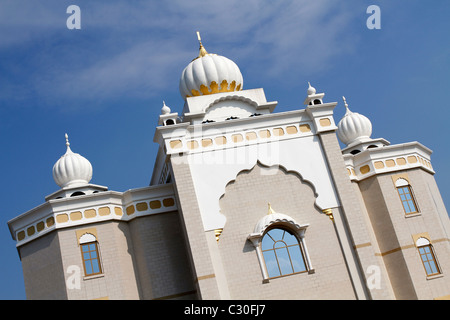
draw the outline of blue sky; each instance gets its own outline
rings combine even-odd
[[[111,190],[121,191],[149,185],[157,147],[152,141],[163,99],[174,111],[181,112],[184,103],[177,88],[182,69],[198,54],[197,29],[201,32],[203,43],[208,51],[226,56],[237,63],[244,77],[244,89],[264,88],[268,101],[279,101],[275,112],[302,109],[308,81],[320,92],[325,92],[325,102],[339,101],[334,118],[338,122],[345,112],[341,97],[346,96],[350,109],[368,117],[373,123],[373,138],[383,137],[393,144],[418,141],[433,150],[432,162],[443,199],[450,209],[450,151],[448,146],[450,107],[450,2],[446,0],[337,1],[333,0],[226,1],[172,0],[163,1],[23,0],[1,0],[0,5],[0,135],[2,178],[1,190],[0,239],[3,262],[0,266],[0,299],[25,299],[25,293],[20,260],[6,223],[12,218],[44,202],[44,197],[59,189],[52,177],[52,166],[65,151],[65,132],[69,135],[72,150],[86,157],[93,165],[93,183],[106,186]],[[366,27],[367,7],[376,3],[381,9],[381,30],[370,30]],[[81,30],[70,30],[66,28],[67,7],[74,4],[81,8]]]

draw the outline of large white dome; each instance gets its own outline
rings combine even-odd
[[[180,92],[183,98],[194,96],[207,95],[214,93],[240,91],[243,87],[243,78],[239,68],[233,61],[225,57],[215,54],[208,53],[200,42],[200,51],[199,56],[190,63],[182,72],[179,85]]]
[[[346,109],[346,113],[339,123],[338,126],[337,134],[340,140],[347,145],[357,141],[361,141],[365,139],[370,139],[372,132],[372,125],[369,119],[363,115],[350,111],[344,97],[344,101]]]
[[[72,152],[69,146],[68,137],[66,133],[66,140],[67,150],[65,154],[54,164],[53,169],[53,177],[57,185],[62,188],[82,186],[88,184],[92,177],[93,170],[91,163],[87,159],[80,155],[76,153]]]

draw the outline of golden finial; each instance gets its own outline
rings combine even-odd
[[[268,203],[268,215],[275,213],[275,212],[272,208],[270,203]]]
[[[201,40],[200,33],[201,32],[197,31],[197,36],[200,46],[199,50],[199,54],[198,58],[206,56],[208,53],[202,44]]]

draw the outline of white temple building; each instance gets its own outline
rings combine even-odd
[[[200,39],[199,55],[181,72],[179,89],[185,103],[178,111],[163,103],[153,140],[159,147],[148,187],[119,192],[92,183],[93,168],[87,159],[72,150],[82,153],[66,139],[67,151],[53,166],[53,177],[59,189],[46,197],[42,204],[10,220],[8,224],[22,263],[27,299],[359,299],[450,299],[450,221],[434,177],[430,149],[415,141],[393,145],[383,138],[372,138],[372,122],[343,98],[346,114],[337,122],[333,113],[338,103],[329,101],[310,84],[305,90],[304,104],[286,112],[276,112],[277,101],[267,101],[263,88],[244,89],[243,74],[231,59],[207,52]],[[338,139],[346,146],[341,150]]]

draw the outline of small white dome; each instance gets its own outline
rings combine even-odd
[[[225,57],[215,54],[211,54],[207,53],[200,41],[200,51],[199,56],[190,63],[188,65],[183,71],[180,80],[179,86],[180,92],[183,98],[194,96],[207,95],[222,92],[230,92],[243,90],[243,78],[239,68],[233,61]]]
[[[161,114],[163,114],[163,115],[171,113],[171,109],[166,105],[164,101],[163,102],[163,106],[161,110]]]
[[[350,111],[344,97],[344,101],[346,108],[346,113],[339,123],[338,126],[337,134],[340,140],[347,145],[348,145],[358,140],[369,139],[372,133],[372,125],[369,119],[363,115]]]
[[[311,86],[310,82],[308,82],[309,88],[308,86],[307,93],[308,96],[316,94],[316,89],[312,86]]]
[[[62,188],[69,187],[75,187],[84,185],[88,184],[92,177],[93,170],[91,163],[87,159],[80,155],[76,153],[72,152],[69,146],[68,137],[66,133],[66,140],[67,150],[65,154],[57,161],[53,167],[53,177],[57,185]]]

